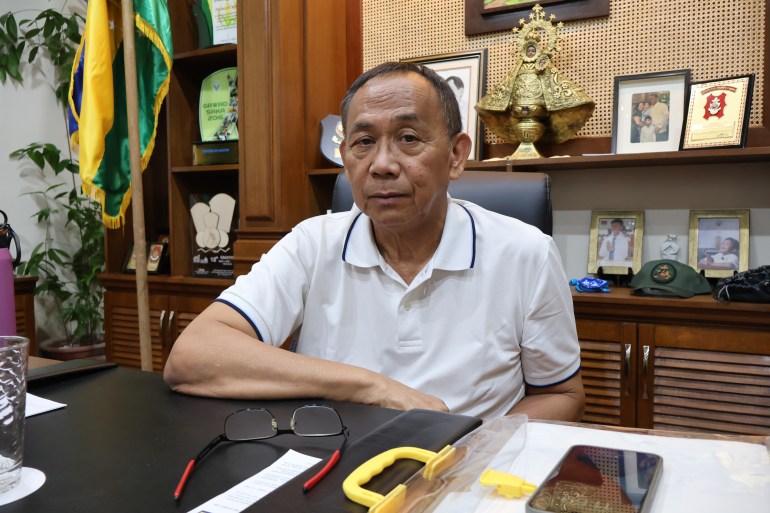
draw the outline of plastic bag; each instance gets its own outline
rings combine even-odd
[[[731,301],[765,303],[770,303],[770,265],[765,265],[757,268],[748,270],[719,280],[713,292],[714,299],[721,301]]]

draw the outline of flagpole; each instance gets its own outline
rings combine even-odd
[[[133,249],[136,261],[136,269],[135,273],[139,327],[139,339],[141,366],[142,371],[152,371],[152,360],[147,277],[147,260],[144,209],[142,177],[140,159],[139,125],[138,120],[138,102],[134,30],[135,24],[134,17],[133,0],[122,0],[122,17],[128,129],[129,141],[132,197],[133,231],[134,244]]]

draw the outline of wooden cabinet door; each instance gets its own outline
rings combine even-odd
[[[770,334],[767,330],[714,328],[639,324],[639,378],[638,427],[647,428],[758,435],[770,435]]]
[[[184,296],[170,296],[169,300],[170,312],[166,328],[166,335],[164,339],[167,348],[166,355],[167,355],[176,339],[181,333],[192,321],[196,316],[212,303],[213,299],[206,297]]]
[[[149,298],[153,372],[162,372],[166,360],[176,338],[192,320],[212,302],[210,297],[151,294]],[[128,292],[108,292],[105,296],[105,315],[106,351],[107,359],[123,366],[141,369],[141,362],[139,344],[138,313],[135,294]]]
[[[123,366],[141,369],[141,360],[139,344],[139,326],[136,294],[129,292],[117,292],[108,290],[105,294],[105,352],[107,360]],[[150,295],[149,298],[152,357],[153,372],[161,372],[168,352],[164,350],[162,332],[168,312],[168,297],[164,295]]]
[[[630,427],[635,426],[636,366],[636,324],[614,321],[577,319],[577,328],[581,349],[581,374],[586,394],[586,407],[583,422],[597,423]]]

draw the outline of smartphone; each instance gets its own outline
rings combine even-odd
[[[531,513],[559,512],[564,513],[645,513],[649,511],[662,471],[662,457],[649,453],[584,445],[577,445],[571,447],[542,484],[526,503],[526,512]]]

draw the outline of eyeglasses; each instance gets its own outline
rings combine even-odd
[[[221,442],[242,442],[264,440],[283,434],[292,434],[304,437],[325,437],[343,435],[343,440],[339,449],[335,451],[321,470],[303,485],[303,492],[306,493],[320,481],[338,462],[347,440],[348,432],[336,410],[330,406],[318,405],[307,405],[296,409],[291,418],[289,429],[279,429],[277,421],[269,410],[261,408],[244,409],[232,413],[225,419],[224,432],[216,437],[189,462],[174,493],[175,500],[180,498],[187,481],[198,463]]]

